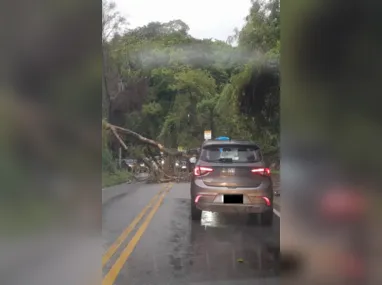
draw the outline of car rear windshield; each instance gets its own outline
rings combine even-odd
[[[200,160],[208,162],[225,162],[242,163],[246,163],[246,162],[250,163],[257,162],[261,161],[261,154],[259,149],[257,146],[229,145],[230,146],[224,145],[214,145],[212,146],[207,146],[203,148],[201,153]]]

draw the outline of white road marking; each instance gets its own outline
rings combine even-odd
[[[274,214],[280,218],[281,218],[281,213],[275,209],[273,209]]]

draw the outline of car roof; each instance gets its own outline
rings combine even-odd
[[[211,139],[213,140],[208,140],[203,143],[202,146],[203,147],[217,145],[228,145],[226,146],[233,145],[238,145],[249,146],[253,146],[259,148],[260,148],[259,145],[254,142],[246,140],[240,140],[236,139],[228,140],[215,140]]]

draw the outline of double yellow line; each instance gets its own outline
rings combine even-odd
[[[136,227],[145,215],[147,211],[151,208],[151,210],[135,234],[127,245],[124,249],[119,257],[113,265],[109,271],[103,279],[102,285],[112,285],[116,279],[119,273],[141,238],[155,214],[161,205],[166,195],[171,189],[172,185],[167,184],[160,192],[156,194],[139,214],[135,218],[132,222],[122,233],[102,257],[102,267],[105,266],[110,259],[127,238],[129,235]]]

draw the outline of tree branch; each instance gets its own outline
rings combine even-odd
[[[106,128],[108,128],[112,130],[117,130],[119,131],[135,137],[142,142],[156,147],[161,151],[169,155],[173,156],[177,156],[188,157],[187,155],[182,152],[169,149],[164,146],[160,143],[151,139],[145,137],[131,130],[120,127],[107,123],[106,124]]]
[[[120,137],[116,131],[114,127],[112,127],[110,128],[113,133],[120,143],[124,148],[126,151],[128,148],[121,138]]]

